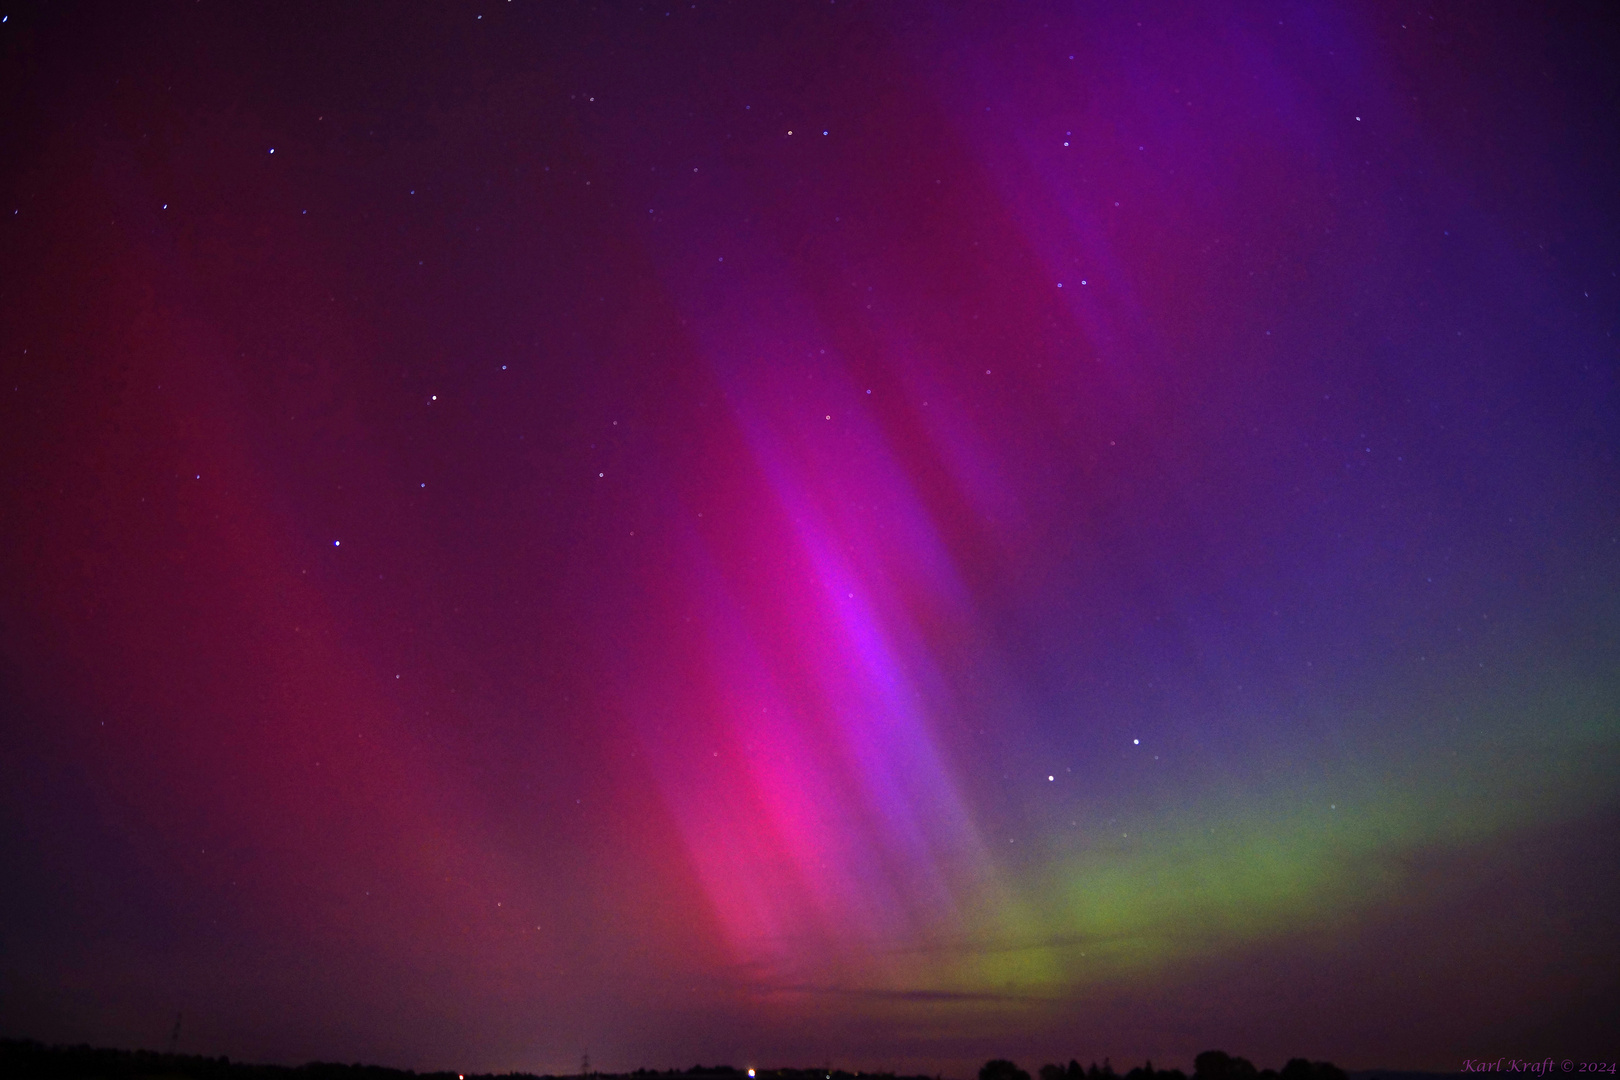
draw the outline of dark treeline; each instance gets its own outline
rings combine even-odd
[[[76,1046],[47,1046],[36,1041],[0,1039],[0,1076],[12,1080],[408,1080],[498,1080],[495,1074],[419,1073],[373,1065],[314,1062],[294,1067],[233,1062],[227,1058]],[[1349,1080],[1344,1072],[1331,1064],[1295,1058],[1279,1070],[1258,1070],[1250,1061],[1216,1050],[1197,1055],[1191,1080]],[[1047,1063],[1038,1070],[1039,1080],[1190,1080],[1180,1069],[1155,1069],[1151,1061],[1120,1074],[1107,1058],[1086,1068],[1074,1059],[1065,1066]],[[901,1077],[891,1073],[857,1073],[824,1069],[758,1069],[757,1080],[935,1080],[927,1076]],[[640,1068],[629,1074],[590,1073],[592,1077],[675,1078],[688,1077],[709,1080],[744,1080],[745,1072],[729,1065],[696,1066],[659,1071]],[[1010,1061],[999,1059],[988,1062],[979,1072],[979,1080],[1032,1080],[1029,1074]],[[558,1077],[514,1072],[499,1075],[499,1080],[564,1080]]]
[[[1348,1080],[1346,1073],[1330,1063],[1309,1061],[1303,1058],[1290,1059],[1281,1070],[1257,1069],[1249,1060],[1211,1049],[1195,1057],[1193,1080]],[[1122,1074],[1117,1073],[1107,1057],[1100,1066],[1093,1060],[1088,1069],[1072,1058],[1066,1066],[1048,1063],[1038,1069],[1039,1080],[1189,1080],[1180,1069],[1155,1069],[1151,1060]],[[979,1080],[1031,1080],[1030,1074],[1009,1060],[995,1059],[986,1063],[979,1071]]]
[[[36,1041],[0,1039],[0,1078],[7,1080],[408,1080],[565,1080],[555,1076],[525,1073],[465,1074],[447,1071],[422,1073],[373,1065],[312,1062],[297,1067],[233,1062],[228,1058],[109,1049],[86,1046],[47,1046]],[[829,1069],[774,1069],[757,1071],[758,1080],[902,1080],[938,1080],[927,1076],[897,1077],[890,1073],[858,1073]],[[662,1070],[639,1069],[629,1074],[589,1073],[591,1077],[690,1078],[708,1080],[747,1079],[744,1071],[728,1065],[699,1066]],[[578,1080],[578,1074],[568,1074],[566,1080]]]

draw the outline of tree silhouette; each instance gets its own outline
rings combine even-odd
[[[1258,1072],[1253,1064],[1245,1058],[1232,1056],[1218,1050],[1210,1050],[1197,1055],[1194,1062],[1195,1069],[1194,1080],[1258,1080]]]
[[[1019,1068],[1014,1062],[1003,1059],[994,1059],[987,1062],[979,1071],[979,1080],[1030,1080],[1030,1074]]]

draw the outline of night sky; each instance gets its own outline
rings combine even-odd
[[[180,1050],[248,1060],[568,1072],[719,1063],[971,1072],[988,1057],[1179,1066],[1215,1046],[1275,1068],[1294,1055],[1359,1067],[1459,1068],[1464,1058],[1605,1056],[1620,1050],[1620,360],[1620,46],[1609,5],[1015,2],[241,4],[14,5],[0,31],[0,1036],[164,1049],[181,1012]]]

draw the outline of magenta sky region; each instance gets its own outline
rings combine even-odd
[[[763,517],[743,566],[726,551],[697,551],[706,573],[693,585],[710,638],[710,673],[717,697],[716,768],[689,760],[709,744],[682,741],[683,761],[668,763],[669,793],[707,890],[737,949],[778,986],[830,987],[872,953],[956,931],[991,867],[934,729],[949,701],[917,617],[926,613],[965,624],[964,594],[942,539],[875,422],[844,407],[862,394],[819,349],[808,365],[789,355],[780,340],[734,344],[746,358],[773,353],[769,385],[748,378],[746,361],[719,381],[758,474],[762,496],[745,514]],[[718,788],[689,782],[694,775],[718,775]],[[818,400],[841,415],[806,411]],[[722,521],[740,509],[718,507]]]
[[[183,1050],[249,1059],[547,1071],[730,1062],[971,1073],[988,1057],[1176,1064],[1218,1046],[1274,1066],[1297,1054],[1354,1067],[1454,1068],[1463,1058],[1601,1054],[1616,1001],[1616,425],[1614,31],[1591,10],[1364,5],[543,5],[514,0],[481,9],[62,5],[0,21],[0,69],[14,121],[0,131],[0,866],[0,1035],[161,1047],[184,1012]]]

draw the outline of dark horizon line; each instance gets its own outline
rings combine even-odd
[[[74,1066],[95,1068],[98,1080],[122,1076],[147,1076],[134,1068],[160,1065],[167,1069],[182,1065],[195,1070],[186,1080],[216,1080],[223,1077],[248,1077],[255,1073],[277,1074],[298,1073],[313,1077],[341,1076],[383,1080],[390,1075],[433,1080],[567,1080],[574,1078],[692,1077],[747,1076],[788,1080],[814,1076],[835,1080],[858,1077],[876,1077],[891,1080],[955,1080],[939,1074],[910,1074],[887,1070],[854,1070],[839,1068],[782,1066],[749,1070],[727,1064],[661,1069],[642,1067],[626,1071],[591,1070],[582,1072],[554,1073],[520,1071],[494,1072],[469,1072],[452,1069],[418,1070],[368,1063],[313,1060],[294,1065],[238,1061],[226,1055],[214,1056],[152,1050],[94,1046],[88,1043],[50,1044],[31,1038],[0,1037],[0,1071],[13,1075],[65,1080],[86,1074],[74,1071]],[[1461,1072],[1376,1068],[1344,1071],[1349,1080],[1432,1080],[1460,1076]],[[46,1071],[12,1073],[7,1065],[30,1065]],[[1113,1074],[1123,1078],[1131,1069]]]

